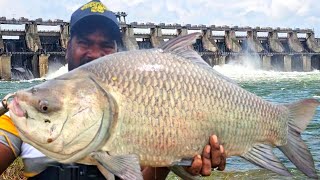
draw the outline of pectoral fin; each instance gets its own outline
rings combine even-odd
[[[139,162],[139,157],[136,155],[130,154],[132,155],[115,156],[111,156],[106,152],[94,152],[93,154],[92,152],[92,157],[96,159],[102,166],[115,175],[121,178],[122,179],[143,180]]]
[[[113,174],[101,164],[99,164],[101,163],[97,164],[97,167],[99,170],[107,180],[115,180],[115,178],[114,174]]]

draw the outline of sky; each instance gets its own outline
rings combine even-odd
[[[116,12],[119,11],[128,13],[127,22],[142,22],[140,23],[152,22],[156,24],[160,23],[173,24],[173,23],[199,25],[200,24],[221,26],[225,25],[230,26],[272,27],[291,28],[305,28],[314,29],[316,37],[320,37],[320,3],[316,0],[232,0],[101,0],[109,9]],[[72,12],[90,0],[59,0],[55,1],[51,0],[0,0],[0,17],[4,16],[8,18],[18,18],[23,17],[31,19],[41,18],[45,20],[52,19],[61,19],[69,22]]]

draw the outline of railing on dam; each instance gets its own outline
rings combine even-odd
[[[157,47],[163,42],[174,37],[194,32],[201,32],[202,36],[194,45],[195,50],[212,66],[237,61],[237,57],[244,56],[256,56],[263,69],[270,70],[277,66],[276,70],[289,71],[295,70],[304,71],[310,71],[313,69],[320,69],[320,40],[316,38],[312,29],[288,28],[250,27],[203,25],[180,24],[150,23],[125,22],[126,14],[122,12],[116,14],[120,21],[120,26],[123,37],[123,47],[128,50],[139,49],[144,49]],[[22,66],[31,70],[35,77],[42,77],[48,70],[50,62],[56,59],[63,59],[70,35],[69,28],[69,23],[61,20],[43,20],[40,18],[34,20],[30,20],[25,18],[13,19],[9,19],[5,17],[0,17],[0,59],[2,62],[9,61],[1,64],[2,69],[8,69],[0,71],[2,79],[10,79],[10,68],[17,66]],[[24,29],[15,29],[1,28],[9,24],[24,25]],[[42,26],[56,26],[55,30],[43,30]],[[41,26],[41,30],[37,29]]]

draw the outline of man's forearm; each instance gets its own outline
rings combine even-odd
[[[11,149],[5,145],[1,143],[0,144],[0,174],[2,174],[10,165],[13,161],[14,161],[15,157]]]

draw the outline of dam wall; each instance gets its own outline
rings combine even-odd
[[[320,69],[320,44],[312,29],[302,29],[259,27],[217,26],[195,25],[187,24],[183,25],[177,24],[168,24],[162,23],[158,24],[150,23],[125,22],[126,13],[118,13],[117,16],[120,21],[120,28],[122,33],[123,49],[130,50],[143,49],[157,47],[162,43],[172,38],[194,32],[200,32],[202,35],[194,45],[194,49],[212,66],[221,65],[228,63],[244,63],[243,57],[249,57],[255,60],[258,68],[267,70],[290,71],[311,71],[315,69]],[[40,18],[33,20],[29,20],[25,18],[15,19],[8,19],[5,17],[0,17],[0,71],[1,79],[6,80],[11,79],[11,69],[21,67],[30,70],[34,77],[44,77],[50,68],[50,64],[52,60],[60,59],[60,63],[65,64],[64,56],[70,36],[70,30],[69,23],[58,19],[45,21]],[[25,29],[8,29],[2,28],[6,25],[22,25]],[[57,26],[56,30],[39,30],[39,26]],[[286,36],[279,36],[279,34],[286,34]]]

